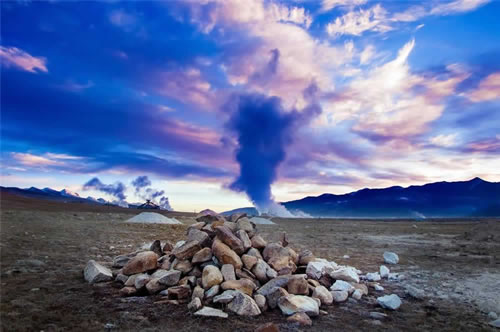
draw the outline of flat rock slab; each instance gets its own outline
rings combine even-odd
[[[194,313],[194,315],[199,316],[210,317],[227,318],[228,316],[229,315],[221,310],[209,307],[204,307],[198,311]]]

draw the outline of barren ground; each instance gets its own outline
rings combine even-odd
[[[83,280],[82,270],[89,258],[109,263],[114,256],[132,251],[155,239],[176,241],[184,238],[187,225],[195,221],[190,213],[164,213],[182,221],[186,225],[161,225],[127,224],[122,222],[139,212],[137,210],[44,202],[3,195],[1,203],[1,328],[5,331],[105,330],[105,323],[114,324],[116,330],[153,331],[160,330],[193,331],[251,331],[260,324],[271,321],[279,324],[282,331],[298,331],[277,311],[267,312],[257,318],[244,318],[231,315],[228,320],[207,319],[193,316],[184,305],[153,304],[159,297],[120,298],[117,289],[112,283],[89,285]],[[319,257],[328,258],[339,263],[352,265],[365,272],[377,272],[384,250],[394,251],[400,255],[400,264],[390,267],[391,271],[403,273],[406,278],[400,282],[382,281],[386,294],[393,292],[402,297],[403,304],[397,312],[387,312],[390,317],[379,325],[368,317],[370,311],[385,311],[375,305],[376,293],[371,289],[370,295],[357,302],[353,300],[326,308],[328,314],[313,319],[313,327],[299,330],[338,331],[352,330],[461,331],[493,330],[487,323],[487,311],[500,312],[500,220],[396,221],[310,219],[273,219],[278,225],[257,227],[268,240],[276,239],[281,231],[288,232],[291,248],[309,248]],[[405,294],[404,288],[408,283],[426,291],[430,298],[416,301]]]

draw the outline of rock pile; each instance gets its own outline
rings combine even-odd
[[[244,316],[256,316],[267,310],[278,308],[290,321],[306,325],[312,324],[310,317],[320,315],[320,307],[347,300],[350,296],[357,300],[368,294],[368,285],[375,287],[379,284],[368,281],[380,280],[381,276],[387,277],[389,270],[384,266],[380,272],[364,275],[355,267],[339,265],[332,261],[315,257],[309,249],[297,252],[288,246],[288,238],[284,233],[280,242],[268,243],[256,232],[256,226],[243,214],[232,215],[226,219],[213,213],[198,216],[197,222],[187,228],[187,239],[173,244],[167,242],[162,246],[160,241],[156,240],[147,251],[118,256],[113,261],[114,273],[109,269],[91,260],[84,269],[84,277],[90,283],[113,280],[124,285],[119,292],[123,296],[160,294],[163,298],[160,303],[186,303],[195,315],[227,318],[227,311]],[[382,307],[394,310],[402,303],[395,294],[379,298],[379,303]]]

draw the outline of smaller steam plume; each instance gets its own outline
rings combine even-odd
[[[150,180],[147,176],[139,176],[131,183],[135,189],[136,195],[145,200],[151,201],[159,205],[161,209],[171,211],[173,210],[170,205],[168,197],[164,196],[165,192],[162,190],[158,190],[150,187],[152,184]]]
[[[119,182],[112,184],[105,184],[100,181],[96,176],[83,185],[83,190],[94,190],[102,192],[107,194],[117,199],[111,203],[113,203],[123,207],[128,207],[128,203],[126,201],[126,194],[125,196],[126,187],[123,183]]]

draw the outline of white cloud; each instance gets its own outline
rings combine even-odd
[[[442,134],[435,136],[430,139],[430,143],[437,146],[444,147],[449,147],[453,146],[457,144],[456,142],[457,134],[455,133],[453,134]]]
[[[37,73],[37,71],[48,72],[46,65],[47,61],[45,57],[35,57],[20,49],[15,47],[8,47],[0,46],[0,58],[3,64],[8,67],[13,66],[26,71],[33,73]]]
[[[366,0],[322,0],[321,12],[325,12],[333,9],[337,7],[351,7],[360,5],[364,4],[368,1]]]
[[[112,24],[116,26],[124,28],[135,24],[136,23],[136,19],[133,15],[126,12],[122,9],[118,9],[111,12],[109,16],[109,19]]]
[[[440,3],[431,9],[430,13],[434,15],[447,15],[466,12],[474,10],[481,6],[486,4],[492,0],[456,0],[446,3]]]
[[[333,37],[337,37],[345,34],[359,36],[365,31],[386,32],[394,29],[388,24],[387,15],[387,11],[379,4],[378,4],[366,10],[362,9],[358,11],[351,11],[344,15],[335,19],[332,23],[327,24],[326,29],[328,34]]]
[[[360,55],[360,64],[362,65],[366,64],[372,59],[375,54],[375,49],[373,45],[369,45],[364,48]]]

